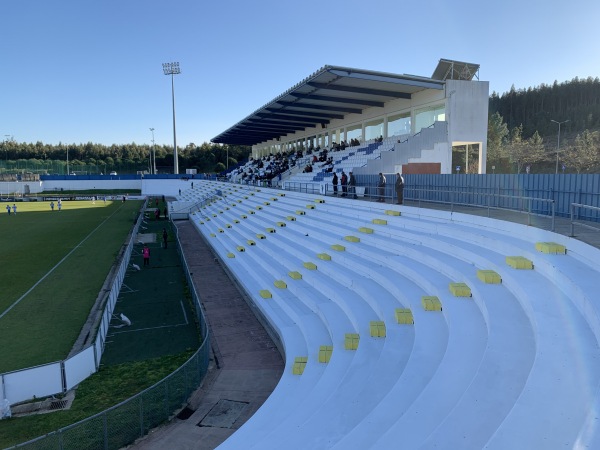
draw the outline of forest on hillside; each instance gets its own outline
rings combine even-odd
[[[79,144],[65,144],[51,145],[40,142],[32,143],[20,143],[13,140],[6,140],[0,143],[0,172],[28,172],[44,174],[66,174],[67,158],[69,165],[69,172],[77,174],[107,174],[113,171],[120,173],[150,172],[152,168],[150,161],[150,154],[153,149],[156,160],[157,173],[173,173],[173,148],[169,146],[160,146],[138,145],[134,143],[108,146],[93,143]],[[245,146],[235,146],[205,143],[199,146],[193,143],[178,148],[179,171],[184,174],[186,169],[195,169],[200,173],[219,173],[248,160],[252,148]]]

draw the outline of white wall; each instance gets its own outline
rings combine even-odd
[[[485,162],[487,158],[487,134],[489,99],[489,82],[484,81],[446,80],[446,90],[448,98],[447,107],[448,136],[450,144],[471,143],[477,142],[481,143],[481,148],[479,162],[479,173],[485,173]]]

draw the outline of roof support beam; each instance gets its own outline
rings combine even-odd
[[[337,103],[352,104],[369,106],[376,107],[383,107],[385,103],[376,101],[368,100],[361,100],[354,98],[343,98],[337,97],[316,95],[310,94],[305,94],[293,92],[288,95],[290,95],[298,98]]]
[[[407,99],[411,99],[411,94],[409,93],[367,88],[361,88],[348,86],[329,84],[314,82],[309,82],[306,84],[316,89],[327,90],[345,92],[350,92],[371,95],[389,97]]]
[[[276,113],[280,113],[299,115],[313,117],[325,118],[330,119],[343,119],[344,117],[343,115],[323,112],[317,112],[299,111],[287,109],[279,108],[264,108],[268,111]]]
[[[266,118],[271,118],[279,120],[285,120],[297,122],[300,120],[309,123],[329,123],[329,120],[321,118],[312,118],[305,117],[299,118],[295,116],[288,115],[276,113],[272,114],[266,113],[259,113],[255,115]]]
[[[282,127],[294,128],[305,127],[310,127],[314,126],[314,123],[304,122],[299,121],[293,122],[287,121],[283,121],[268,119],[264,119],[247,119],[248,122],[255,123],[275,125],[278,125]]]
[[[353,113],[360,114],[363,110],[358,108],[353,108],[338,106],[312,105],[308,104],[304,104],[295,102],[277,101],[277,103],[284,106],[288,106],[297,108],[302,109],[311,109],[327,111],[331,111],[349,113]]]

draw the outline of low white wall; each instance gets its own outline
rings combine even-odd
[[[140,190],[142,186],[141,180],[124,180],[115,179],[111,180],[50,180],[41,182],[44,191],[60,190],[61,188],[65,190],[86,190],[101,189],[105,190],[116,189],[125,189]]]

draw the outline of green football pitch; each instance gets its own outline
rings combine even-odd
[[[7,214],[6,203],[0,203],[0,329],[0,373],[34,366],[66,358],[80,332],[109,272],[133,225],[141,206],[141,201],[94,201],[63,201],[61,211],[51,210],[49,202],[30,202],[17,203],[17,214]]]

